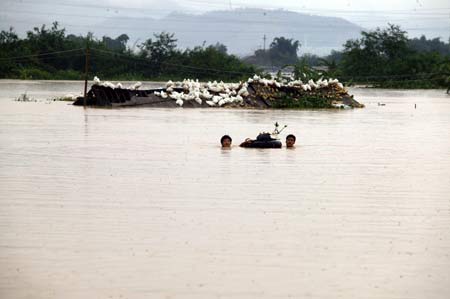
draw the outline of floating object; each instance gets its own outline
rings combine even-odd
[[[15,101],[24,102],[37,102],[37,100],[28,96],[26,92],[22,94],[17,98],[16,97]]]
[[[282,143],[277,139],[272,138],[270,133],[261,133],[257,136],[256,140],[251,140],[249,139],[240,144],[241,147],[250,148],[280,148],[282,147]]]
[[[165,84],[165,88],[161,88],[145,90],[140,90],[142,83],[138,82],[125,89],[120,83],[116,85],[108,81],[102,82],[98,77],[94,77],[94,81],[87,95],[86,104],[90,106],[125,106],[148,105],[156,107],[234,107],[266,109],[271,108],[359,108],[364,106],[353,99],[353,98],[338,80],[330,78],[326,80],[320,79],[316,81],[310,79],[305,85],[301,80],[285,79],[266,79],[255,75],[244,82],[234,83],[227,83],[214,81],[205,83],[190,79],[174,82],[170,80]],[[83,99],[79,96],[73,105],[83,105]],[[333,102],[340,102],[339,106],[333,105]]]
[[[256,138],[256,140],[247,139],[247,140],[240,144],[241,147],[250,148],[281,148],[282,144],[278,137],[278,136],[287,126],[286,124],[280,131],[278,122],[276,122],[274,131],[271,133],[263,132],[265,133],[260,133]]]

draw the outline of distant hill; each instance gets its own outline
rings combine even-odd
[[[263,48],[264,44],[263,38],[266,34],[266,48],[268,48],[273,38],[282,36],[299,40],[302,45],[299,54],[306,52],[321,55],[327,54],[333,49],[340,49],[346,40],[359,37],[362,28],[342,18],[317,16],[282,10],[244,9],[210,12],[200,15],[193,15],[174,12],[159,20],[150,18],[125,18],[109,19],[102,28],[112,28],[104,33],[114,37],[122,33],[127,33],[130,37],[132,43],[138,39],[139,44],[156,33],[163,31],[174,33],[178,40],[177,45],[183,48],[201,45],[205,42],[206,46],[218,42],[225,44],[228,48],[228,52],[242,56],[252,54],[255,50]],[[100,32],[94,32],[98,36]]]

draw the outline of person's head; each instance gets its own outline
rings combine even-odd
[[[291,134],[286,137],[286,147],[293,147],[296,141],[296,137],[293,135]]]
[[[226,148],[230,147],[232,142],[232,138],[228,135],[224,135],[220,140],[222,147]]]

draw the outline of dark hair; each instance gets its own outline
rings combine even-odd
[[[229,139],[230,141],[231,142],[232,142],[232,138],[228,135],[225,135],[221,137],[220,142],[222,144],[224,143],[222,142],[226,139]]]
[[[289,138],[293,138],[294,140],[295,141],[296,141],[296,137],[292,134],[290,134],[286,136],[286,140]]]

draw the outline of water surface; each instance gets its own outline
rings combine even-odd
[[[83,82],[0,81],[0,298],[387,298],[450,298],[450,98],[441,90],[417,91],[352,89],[355,98],[366,105],[366,109],[344,110],[265,111],[218,109],[157,109],[151,108],[95,109],[70,106],[67,102],[50,102],[49,97],[82,92]],[[219,138],[230,133],[235,144],[264,130],[270,130],[275,121],[289,125],[285,132],[298,136],[295,150],[219,149]],[[25,91],[38,102],[16,102],[12,100]]]

